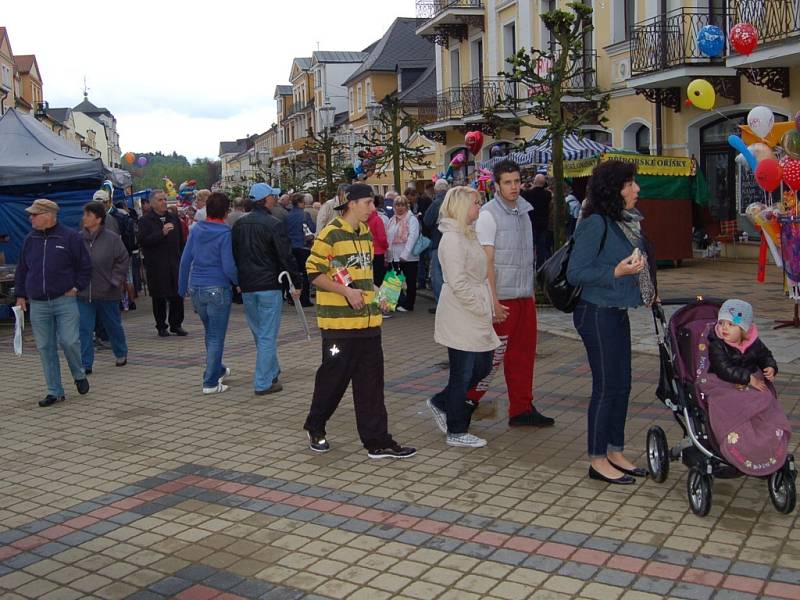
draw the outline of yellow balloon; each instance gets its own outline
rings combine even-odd
[[[701,79],[694,79],[689,85],[687,89],[688,99],[693,105],[702,110],[709,110],[713,108],[715,103],[716,97],[715,91],[713,87],[707,80]]]

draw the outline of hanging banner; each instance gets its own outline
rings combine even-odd
[[[580,177],[588,177],[591,175],[592,171],[599,163],[599,157],[592,157],[588,158],[571,161],[566,161],[563,163],[564,175],[566,177],[571,177],[575,178]],[[548,166],[548,175],[552,177],[553,175],[553,166],[551,162]]]
[[[692,158],[682,157],[654,156],[619,152],[606,152],[600,157],[600,161],[617,160],[636,164],[638,173],[645,175],[657,175],[690,176],[694,174],[694,164]]]

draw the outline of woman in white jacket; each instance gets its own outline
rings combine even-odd
[[[486,445],[486,440],[467,433],[475,404],[467,398],[467,391],[488,375],[492,367],[493,351],[501,344],[493,328],[493,302],[488,282],[486,256],[477,239],[473,226],[479,215],[480,195],[470,187],[458,186],[448,191],[440,210],[438,227],[442,234],[438,254],[444,281],[436,311],[434,340],[448,349],[450,372],[447,386],[427,402],[441,431],[447,434],[447,445],[479,448]]]
[[[397,306],[399,312],[413,311],[415,302],[417,282],[419,257],[412,252],[420,233],[419,220],[410,212],[408,200],[403,196],[398,196],[394,201],[394,215],[389,221],[389,226],[387,230],[388,248],[388,258],[395,270],[399,270],[405,275],[406,283],[406,289]]]

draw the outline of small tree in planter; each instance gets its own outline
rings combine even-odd
[[[609,95],[602,93],[596,83],[596,70],[591,56],[585,52],[584,39],[594,30],[591,21],[592,7],[579,2],[570,2],[567,6],[570,10],[554,10],[542,14],[541,18],[550,35],[551,43],[548,49],[522,49],[507,60],[511,70],[499,74],[515,84],[514,88],[527,90],[527,98],[505,97],[490,111],[509,110],[524,124],[547,131],[545,139],[551,140],[554,185],[553,214],[555,244],[558,248],[565,240],[566,209],[563,184],[564,176],[563,142],[566,135],[581,134],[584,125],[602,125],[607,121],[604,115],[609,105]],[[520,115],[531,115],[537,122],[526,122]]]

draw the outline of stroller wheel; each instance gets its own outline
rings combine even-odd
[[[658,426],[653,426],[648,430],[647,437],[647,455],[648,469],[651,477],[656,483],[661,483],[666,480],[669,470],[669,453],[666,436],[662,428]]]
[[[769,476],[768,481],[768,487],[771,500],[776,510],[782,514],[789,514],[794,510],[796,503],[796,496],[795,473],[791,468],[789,459],[788,459],[782,468]]]
[[[710,509],[712,500],[711,481],[711,477],[696,467],[693,467],[689,472],[687,479],[687,493],[691,511],[698,516],[702,517],[707,515]]]

